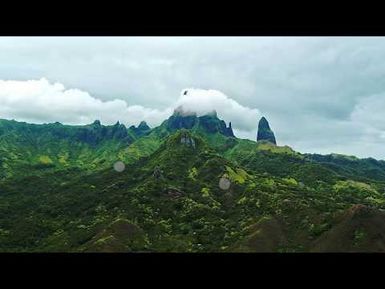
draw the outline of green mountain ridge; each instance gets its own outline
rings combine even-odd
[[[377,223],[385,222],[385,162],[372,159],[361,159],[338,155],[301,154],[286,146],[278,146],[268,141],[254,141],[235,138],[230,127],[214,113],[200,117],[177,110],[159,126],[151,129],[145,123],[127,128],[119,123],[112,126],[103,126],[97,121],[87,126],[71,126],[59,124],[35,125],[4,120],[0,121],[0,251],[11,252],[262,252],[346,251],[384,251],[385,237]],[[119,173],[111,168],[118,159],[124,162],[125,170]]]

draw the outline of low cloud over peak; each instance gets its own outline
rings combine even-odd
[[[195,112],[198,116],[217,112],[218,117],[226,121],[231,121],[236,129],[245,130],[255,130],[260,113],[258,109],[246,107],[240,104],[220,91],[211,89],[205,90],[206,89],[187,88],[182,90],[181,94],[175,105],[182,108],[186,112]]]
[[[219,91],[211,89],[207,90],[191,88],[183,89],[178,99],[168,107],[164,109],[159,109],[132,104],[122,99],[116,99],[105,101],[93,96],[87,92],[79,89],[70,89],[58,82],[53,83],[45,78],[37,80],[18,81],[12,80],[0,80],[0,118],[13,119],[35,123],[60,122],[68,124],[85,124],[92,123],[96,118],[105,124],[113,124],[119,121],[127,125],[137,124],[144,120],[148,122],[152,127],[158,125],[172,114],[177,107],[182,108],[184,112],[193,112],[200,116],[216,111],[219,117],[228,122],[231,121],[235,130],[254,130],[260,113],[257,109],[244,106]]]
[[[98,118],[104,123],[113,123],[117,121],[130,125],[145,120],[153,127],[169,116],[180,105],[187,110],[197,110],[199,114],[215,109],[219,117],[232,124],[236,136],[255,139],[260,110],[267,118],[280,144],[286,144],[301,152],[344,153],[365,157],[385,158],[384,144],[385,122],[383,111],[385,107],[385,37],[106,37],[31,37],[0,37],[0,79],[8,79],[0,83],[0,118],[12,118],[33,122],[89,123]],[[10,81],[9,79],[22,80],[35,79],[30,81]]]

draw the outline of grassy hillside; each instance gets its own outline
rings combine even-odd
[[[0,251],[5,252],[184,252],[290,252],[327,251],[383,251],[385,242],[382,225],[385,221],[385,178],[384,162],[371,159],[360,159],[338,155],[321,156],[297,153],[287,146],[276,146],[269,143],[239,139],[223,133],[223,125],[215,119],[207,128],[189,119],[190,129],[170,127],[167,122],[156,128],[142,132],[135,129],[127,129],[118,124],[114,126],[103,126],[96,122],[87,126],[75,127],[58,124],[32,125],[8,121],[0,121],[0,152],[2,172],[0,183]],[[120,159],[126,164],[124,172],[114,171],[111,164]],[[210,118],[204,118],[204,126],[211,122]]]

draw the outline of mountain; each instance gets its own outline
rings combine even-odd
[[[276,141],[275,136],[269,125],[269,124],[265,117],[262,117],[259,122],[258,124],[257,141],[267,141],[272,143],[276,145]]]
[[[324,234],[315,242],[314,247],[310,250],[313,252],[320,252],[324,251],[331,252],[347,251],[352,252],[372,252],[385,251],[384,241],[385,239],[385,212],[374,209],[364,205],[354,205],[339,216],[338,217],[336,224],[331,230]]]
[[[235,137],[231,125],[231,121],[227,127],[225,121],[219,119],[216,110],[208,114],[198,117],[196,113],[192,112],[186,112],[182,110],[184,109],[180,107],[175,110],[174,111],[173,115],[162,124],[162,125],[166,126],[167,130],[171,132],[182,128],[200,131],[207,133],[218,133],[228,137]]]
[[[138,127],[132,126],[130,126],[129,130],[133,132],[133,133],[136,137],[140,137],[144,135],[145,135],[151,131],[151,129],[144,120],[138,125]]]
[[[385,238],[383,231],[385,200],[385,162],[340,155],[301,154],[286,146],[279,146],[265,139],[259,142],[236,138],[230,127],[213,112],[202,116],[178,109],[158,127],[151,128],[144,122],[128,128],[118,122],[111,126],[104,126],[99,121],[83,126],[71,126],[58,123],[37,125],[4,120],[0,120],[0,245],[1,252],[266,252],[385,251]],[[114,171],[113,164],[120,159],[126,165],[123,171]]]
[[[132,144],[137,139],[143,135],[134,130],[128,129],[122,124],[118,122],[114,125],[106,126],[102,125],[98,120],[89,125],[77,126],[64,125],[57,122],[49,124],[31,124],[20,122],[5,120],[0,120],[0,166],[2,169],[0,173],[0,177],[9,177],[15,175],[22,175],[38,173],[42,170],[54,170],[75,167],[93,170],[99,167],[109,166],[111,162],[116,159],[116,154],[119,150]]]

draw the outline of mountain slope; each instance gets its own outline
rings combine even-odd
[[[1,169],[0,178],[9,177],[13,175],[39,174],[41,171],[66,169],[72,167],[77,167],[90,170],[94,170],[108,166],[117,159],[117,153],[147,133],[140,128],[131,127],[128,129],[122,124],[118,122],[114,125],[110,126],[102,126],[98,120],[89,125],[81,126],[77,126],[63,125],[59,123],[37,125],[13,121],[0,120],[0,165]]]
[[[60,177],[54,174],[39,178],[18,180],[18,183],[24,188],[20,190],[10,179],[0,185],[2,204],[11,204],[3,209],[3,215],[8,217],[0,220],[4,233],[1,240],[2,250],[42,250],[77,251],[86,246],[87,241],[94,243],[101,238],[105,238],[102,228],[109,225],[122,216],[146,232],[142,248],[135,247],[139,250],[161,251],[176,250],[186,251],[217,250],[218,241],[223,239],[227,231],[219,226],[215,229],[215,224],[223,224],[225,212],[220,209],[221,203],[231,200],[233,192],[226,196],[218,186],[218,179],[230,169],[233,174],[237,169],[207,146],[203,140],[185,131],[179,131],[165,140],[159,149],[148,158],[144,158],[134,166],[128,166],[122,174],[106,169],[96,174],[77,176],[66,182],[60,183]],[[18,223],[22,227],[24,218],[30,219],[28,227],[41,233],[31,239],[30,230],[19,230]],[[194,145],[185,144],[182,139],[194,140]],[[153,175],[161,163],[159,178]],[[34,188],[22,186],[27,183]],[[174,240],[179,245],[175,247]],[[44,219],[44,224],[40,223]]]
[[[329,231],[324,233],[315,243],[311,251],[316,252],[338,252],[342,251],[349,252],[385,252],[385,212],[376,209],[361,205],[355,205],[344,212],[337,220],[337,224]]]
[[[371,159],[359,159],[338,155],[324,156],[298,153],[287,146],[277,146],[267,141],[254,141],[238,139],[228,133],[228,127],[214,114],[202,117],[177,113],[152,130],[145,123],[127,129],[118,123],[113,126],[103,126],[98,122],[85,126],[74,127],[58,124],[32,125],[8,121],[1,121],[0,147],[3,177],[0,181],[0,251],[15,252],[93,252],[97,251],[118,252],[240,252],[367,251],[384,251],[384,240],[382,231],[383,211],[385,207],[385,191],[384,162]],[[118,160],[125,162],[125,170],[117,173],[111,165]],[[363,206],[370,212],[367,217],[354,212]],[[337,239],[344,241],[336,246]]]

